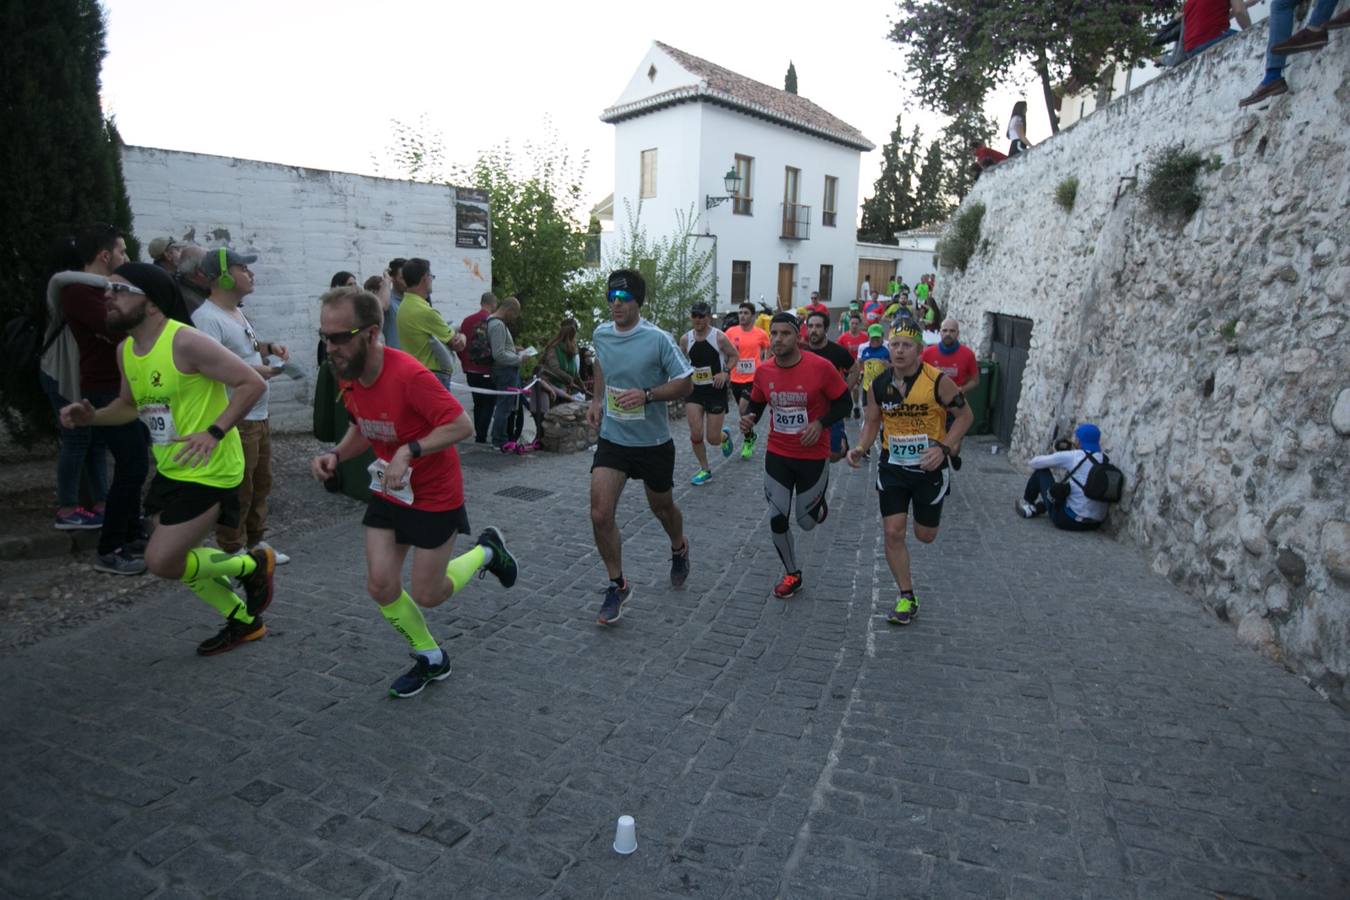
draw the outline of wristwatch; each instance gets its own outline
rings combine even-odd
[[[653,393],[651,388],[646,388],[648,389],[644,389],[644,398],[646,403],[649,403],[653,402]]]
[[[225,432],[215,424],[210,424],[205,431],[218,441],[222,441],[225,436]]]
[[[422,454],[422,449],[419,441],[413,440],[408,443],[408,448],[412,458],[419,458]]]

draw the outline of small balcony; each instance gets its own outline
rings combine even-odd
[[[782,203],[781,208],[781,227],[780,238],[787,240],[804,240],[809,239],[811,209],[809,205],[790,203]]]

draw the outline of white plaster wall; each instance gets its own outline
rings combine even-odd
[[[601,240],[606,250],[617,243],[627,225],[624,201],[637,208],[641,150],[654,147],[658,150],[657,194],[642,201],[641,222],[652,240],[675,233],[677,211],[695,210],[695,231],[717,235],[717,300],[719,308],[729,307],[732,260],[751,261],[750,296],[775,303],[779,262],[797,264],[793,305],[802,305],[818,285],[820,264],[834,265],[833,286],[836,300],[851,292],[856,279],[856,222],[859,152],[743,114],[705,103],[684,103],[619,123],[615,127],[615,234]],[[724,175],[738,153],[752,157],[752,216],[733,214],[730,200],[711,210],[705,210],[705,195],[724,196]],[[784,240],[780,236],[784,170],[788,164],[802,170],[798,202],[812,206],[808,240]],[[825,174],[838,177],[836,226],[827,227],[821,224]]]
[[[390,258],[420,256],[429,259],[437,276],[433,303],[455,325],[478,306],[478,298],[491,284],[490,250],[455,248],[454,188],[191,153],[127,146],[122,160],[137,234],[144,246],[159,235],[212,247],[225,246],[260,257],[252,267],[259,283],[245,305],[262,338],[287,343],[295,357],[312,373],[319,312],[318,300],[337,270],[355,272],[360,279],[383,272]],[[302,430],[308,426],[313,385],[311,378],[301,381],[273,380],[270,409],[274,427]]]
[[[614,106],[624,105],[674,88],[697,85],[701,79],[682,67],[670,56],[653,43],[623,91],[614,102]],[[654,67],[656,71],[655,78],[649,78],[647,74]]]
[[[1346,443],[1350,428],[1350,344],[1345,301],[1350,289],[1350,56],[1339,47],[1293,58],[1285,74],[1293,90],[1262,109],[1238,110],[1237,103],[1261,78],[1265,26],[1232,39],[1086,118],[1072,129],[983,175],[964,204],[985,203],[982,244],[965,274],[941,273],[948,301],[977,347],[988,348],[988,313],[1007,313],[1035,320],[1011,450],[1020,460],[1047,449],[1053,432],[1090,419],[1101,426],[1107,451],[1131,479],[1126,501],[1112,511],[1112,530],[1147,550],[1157,571],[1185,586],[1255,646],[1306,674],[1343,704],[1350,703],[1350,527],[1347,523]],[[1204,201],[1194,217],[1182,225],[1151,212],[1130,177],[1144,175],[1157,150],[1174,141],[1221,160],[1222,168],[1198,178]],[[1080,179],[1076,204],[1067,214],[1053,202],[1055,187],[1066,175]]]

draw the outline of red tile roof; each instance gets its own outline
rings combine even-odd
[[[601,114],[601,121],[615,123],[683,102],[704,101],[718,104],[863,151],[873,150],[875,146],[857,129],[805,98],[770,86],[746,77],[698,57],[657,41],[655,45],[672,57],[681,66],[700,79],[700,84],[672,89],[629,103],[608,108]]]

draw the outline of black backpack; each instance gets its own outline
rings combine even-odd
[[[490,340],[488,333],[488,325],[489,319],[485,318],[476,325],[468,340],[467,353],[470,362],[480,365],[491,365],[493,358]]]
[[[0,354],[4,355],[0,366],[3,376],[3,390],[7,396],[14,397],[37,383],[42,357],[64,330],[65,324],[46,342],[42,342],[43,326],[36,317],[24,314],[12,318],[5,323],[0,343]]]
[[[1091,465],[1083,482],[1077,482],[1087,498],[1096,501],[1112,504],[1121,502],[1125,485],[1125,476],[1119,468],[1110,463],[1109,457],[1103,451],[1101,463],[1094,460],[1090,454],[1086,454],[1069,472],[1062,483],[1067,498],[1068,481],[1072,479],[1075,472],[1086,462],[1091,461]]]

